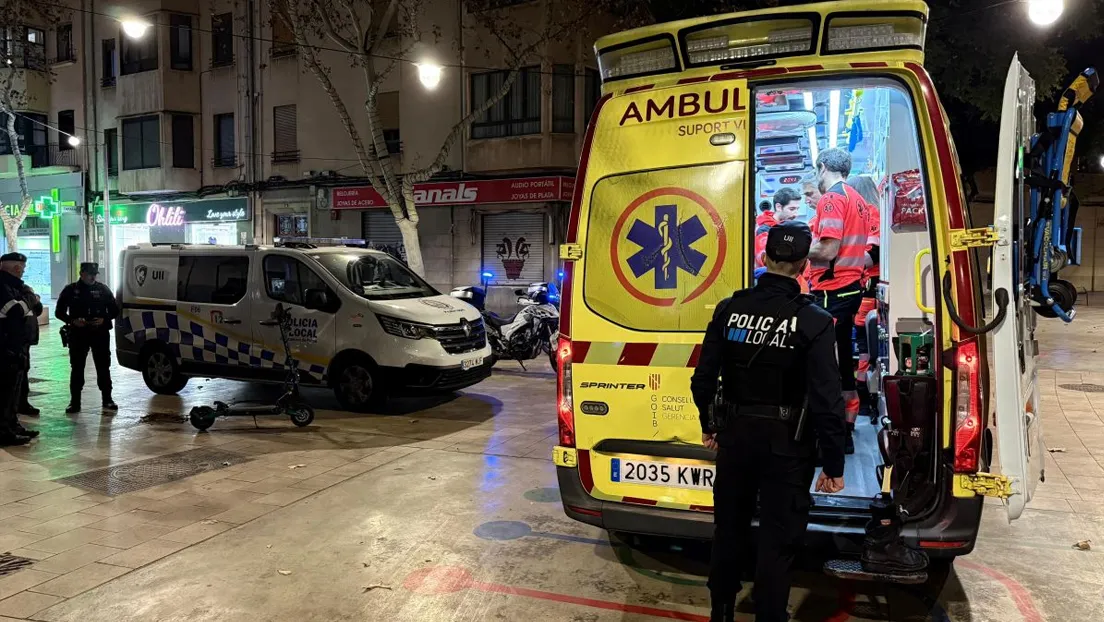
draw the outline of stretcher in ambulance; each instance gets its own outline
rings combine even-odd
[[[697,538],[712,537],[713,454],[700,444],[701,431],[688,386],[705,328],[718,302],[753,282],[753,234],[760,204],[787,187],[802,194],[820,150],[845,149],[853,161],[849,184],[868,187],[882,214],[876,309],[857,321],[856,338],[867,341],[873,412],[855,428],[856,453],[848,456],[842,494],[816,494],[808,538],[846,553],[857,552],[871,499],[881,490],[887,427],[906,425],[912,469],[893,472],[891,486],[905,491],[905,541],[944,561],[973,550],[985,495],[1005,499],[1009,520],[1018,517],[1042,476],[1032,302],[1012,293],[1030,268],[1015,258],[1014,230],[1023,217],[1024,175],[1013,156],[1033,135],[1031,80],[1014,61],[1006,95],[996,227],[971,230],[948,120],[922,62],[927,6],[915,0],[870,0],[805,5],[667,23],[604,37],[595,44],[604,86],[585,139],[567,239],[560,256],[565,261],[557,402],[559,441],[553,452],[565,512],[572,518],[614,531]],[[981,271],[973,248],[993,246],[994,319],[985,322]],[[996,374],[990,377],[988,342],[996,353]],[[798,218],[811,219],[816,203],[811,203]],[[999,445],[1000,467],[994,463],[994,445]]]

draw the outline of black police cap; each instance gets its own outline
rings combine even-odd
[[[768,233],[765,248],[767,256],[772,260],[778,262],[797,262],[806,259],[812,246],[812,232],[806,224],[795,220],[791,220],[771,227]]]
[[[83,273],[94,274],[92,275],[98,274],[99,270],[98,263],[92,262],[82,262],[80,265],[80,272]]]
[[[20,253],[16,252],[10,252],[0,256],[0,262],[7,262],[11,261],[18,262],[26,262],[27,260],[26,256]]]

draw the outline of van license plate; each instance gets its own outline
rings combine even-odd
[[[715,477],[715,467],[707,465],[676,464],[654,461],[613,458],[611,462],[611,481],[618,483],[629,483],[703,490],[712,490]]]
[[[469,359],[461,361],[461,369],[466,371],[471,369],[482,365],[484,361],[484,357],[479,357],[477,358]]]

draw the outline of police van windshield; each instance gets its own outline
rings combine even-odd
[[[335,253],[313,255],[330,273],[356,294],[371,300],[390,300],[428,297],[440,294],[404,265],[390,256],[372,254]]]

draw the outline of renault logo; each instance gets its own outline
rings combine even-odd
[[[470,337],[472,330],[471,324],[466,320],[462,319],[460,323],[462,329],[465,335]]]

